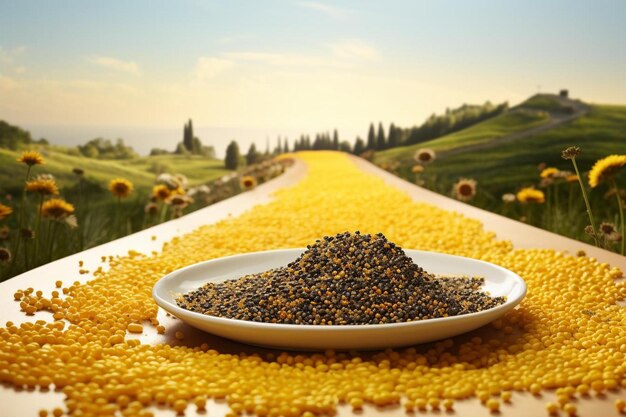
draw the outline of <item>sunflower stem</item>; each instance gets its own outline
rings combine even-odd
[[[17,237],[15,245],[13,249],[13,256],[9,270],[9,277],[12,273],[17,261],[19,249],[20,247],[22,238],[21,231],[23,224],[25,206],[26,196],[26,189],[24,189],[22,193],[20,205],[18,212],[18,218]],[[28,165],[26,174],[25,179],[25,184],[27,183],[30,177],[30,173],[33,165]]]
[[[614,178],[612,180],[612,185],[616,195],[620,218],[620,222],[621,244],[621,249],[620,251],[621,255],[625,255],[625,228],[624,215],[623,204],[621,198],[620,191]]]
[[[34,248],[34,253],[33,260],[35,264],[38,264],[39,245],[40,237],[40,233],[41,213],[43,202],[43,195],[40,195],[40,198],[38,207],[37,218],[35,228],[35,232],[34,239],[35,237]]]
[[[578,177],[579,184],[581,188],[582,193],[586,207],[593,233],[594,240],[597,247],[601,247],[598,238],[597,230],[591,208],[585,188],[577,165],[575,157],[571,159],[576,173]]]
[[[47,263],[48,263],[52,261],[52,257],[53,247],[54,241],[52,231],[53,225],[53,221],[49,220],[48,224],[47,233],[48,246]]]

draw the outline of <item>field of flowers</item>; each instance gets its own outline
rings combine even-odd
[[[230,197],[240,192],[253,189],[258,184],[280,175],[292,161],[285,158],[266,161],[249,166],[239,172],[233,172],[207,183],[191,186],[184,175],[165,173],[155,176],[154,183],[150,189],[135,189],[131,178],[111,178],[108,185],[109,196],[102,197],[89,188],[90,184],[84,177],[84,172],[81,168],[65,169],[74,175],[74,183],[62,188],[53,176],[45,172],[46,164],[42,155],[35,151],[24,151],[14,164],[15,175],[24,179],[23,192],[18,197],[8,196],[0,201],[0,281],[54,260],[181,216],[187,213]]]
[[[442,187],[438,184],[436,175],[431,174],[431,166],[438,163],[436,151],[429,148],[416,149],[413,158],[414,162],[409,174],[400,174],[417,184],[505,216],[567,236],[590,242],[602,248],[625,255],[625,242],[623,238],[625,231],[624,213],[626,205],[626,192],[624,175],[620,172],[626,164],[626,155],[609,155],[596,161],[588,171],[582,172],[577,162],[577,157],[581,152],[580,147],[570,147],[562,151],[562,159],[572,162],[570,170],[561,169],[543,164],[538,165],[535,184],[514,189],[497,197],[481,189],[478,181],[472,178],[459,178],[452,186],[451,190]],[[397,175],[397,167],[385,162],[379,165]]]
[[[477,221],[418,201],[362,171],[344,155],[336,152],[309,152],[297,154],[307,163],[307,177],[294,186],[278,191],[273,201],[216,224],[207,225],[165,244],[161,252],[149,255],[133,254],[110,261],[109,271],[98,271],[87,285],[59,280],[56,290],[45,294],[28,287],[13,294],[23,313],[39,321],[17,325],[10,322],[0,329],[0,380],[12,386],[33,389],[61,389],[66,400],[53,410],[42,410],[40,415],[104,413],[108,415],[151,416],[146,408],[157,405],[181,413],[192,409],[205,410],[212,399],[223,399],[230,409],[228,417],[249,413],[259,416],[300,416],[333,415],[341,403],[358,412],[373,406],[402,406],[409,415],[417,411],[453,412],[462,399],[478,398],[488,411],[505,413],[518,392],[539,397],[549,389],[556,393],[556,400],[545,403],[548,413],[577,414],[578,407],[589,398],[626,388],[626,315],[618,303],[626,298],[626,286],[620,270],[585,256],[574,256],[550,250],[514,249],[510,242],[498,240]],[[293,353],[242,349],[227,352],[211,344],[189,345],[179,329],[170,344],[146,345],[128,335],[152,327],[159,333],[172,334],[157,318],[158,309],[150,294],[155,282],[169,272],[200,261],[238,253],[289,247],[303,247],[321,237],[346,231],[381,232],[402,247],[436,251],[480,259],[501,265],[523,276],[529,292],[519,308],[491,324],[487,332],[477,332],[427,345],[369,353],[353,352]],[[616,400],[615,408],[624,410],[624,400]],[[51,311],[55,320],[39,314]]]

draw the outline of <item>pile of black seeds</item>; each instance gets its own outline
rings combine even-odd
[[[177,304],[185,309],[209,315],[258,322],[290,324],[333,325],[395,323],[460,315],[488,309],[504,303],[504,297],[493,298],[480,291],[484,278],[438,278],[426,272],[414,263],[401,248],[390,242],[380,233],[375,236],[357,233],[352,234],[347,232],[315,241],[298,259],[283,267],[216,284],[209,283],[177,299]]]

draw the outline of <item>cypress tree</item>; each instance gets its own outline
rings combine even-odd
[[[386,149],[387,145],[386,141],[385,134],[383,127],[382,122],[379,122],[377,138],[376,139],[376,149],[378,150],[382,150]]]
[[[388,140],[387,144],[389,148],[391,148],[396,147],[400,145],[399,140],[399,133],[397,129],[395,127],[394,123],[391,123],[389,129]]]
[[[246,161],[248,165],[251,165],[257,162],[259,156],[254,143],[253,142],[250,146],[248,151],[246,155]]]
[[[241,155],[240,154],[239,147],[236,141],[231,141],[226,150],[225,163],[225,167],[228,169],[233,170],[237,169]]]
[[[332,148],[339,151],[340,147],[337,129],[334,129],[333,133]]]
[[[367,144],[366,149],[368,150],[372,150],[376,148],[376,138],[374,125],[375,124],[371,123],[369,128],[367,140]]]

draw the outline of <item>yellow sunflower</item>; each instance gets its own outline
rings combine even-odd
[[[33,180],[26,182],[26,191],[31,192],[37,193],[41,195],[58,195],[59,193],[58,187],[56,183],[53,179],[40,176]]]
[[[430,163],[431,162],[435,160],[436,156],[436,154],[434,150],[426,148],[421,148],[423,149],[418,149],[414,155],[414,160],[419,163],[424,164]]]
[[[425,170],[424,169],[423,165],[417,164],[411,168],[412,173],[421,173]]]
[[[614,176],[618,170],[626,164],[626,155],[610,155],[597,161],[596,162],[589,173],[589,184],[593,189],[601,182]]]
[[[40,165],[44,164],[44,160],[42,156],[39,152],[33,151],[24,151],[18,159],[17,157],[17,161],[25,164],[29,166]]]
[[[523,203],[536,203],[541,204],[545,202],[545,194],[541,191],[531,187],[527,187],[520,190],[516,195],[517,200]]]
[[[255,177],[251,176],[243,176],[241,179],[241,185],[243,189],[248,190],[255,188],[257,184],[257,181]]]
[[[5,205],[0,203],[0,220],[4,219],[9,216],[12,212],[13,211],[11,207]]]
[[[553,167],[550,167],[543,169],[540,174],[541,179],[549,179],[554,178],[558,176],[560,171],[557,168]]]
[[[162,184],[158,184],[153,187],[152,192],[152,196],[153,196],[160,200],[165,200],[171,196],[172,192],[166,185]]]
[[[73,214],[75,210],[73,205],[61,199],[53,198],[43,203],[41,210],[41,214],[44,218],[48,218],[54,220],[62,220],[69,216]]]
[[[468,201],[472,199],[476,194],[476,190],[477,182],[472,179],[462,178],[454,184],[454,192],[456,198],[462,201]]]
[[[115,196],[119,198],[123,198],[128,197],[131,193],[133,189],[133,184],[126,179],[122,178],[114,178],[109,184],[109,189],[111,193]]]

